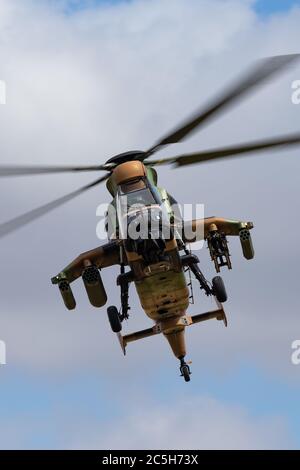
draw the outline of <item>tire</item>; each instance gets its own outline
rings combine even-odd
[[[116,307],[115,306],[111,306],[107,308],[107,313],[109,321],[111,328],[114,333],[118,333],[122,330],[122,326],[118,311]]]
[[[181,369],[182,377],[183,375],[185,381],[188,382],[190,381],[190,371],[188,365],[184,365],[184,367],[183,365]]]
[[[223,280],[220,276],[217,276],[213,278],[212,281],[213,292],[219,302],[222,303],[226,302],[227,298],[227,294]]]

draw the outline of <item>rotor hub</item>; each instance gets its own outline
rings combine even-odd
[[[118,154],[111,158],[105,163],[108,164],[113,164],[117,165],[128,162],[129,161],[136,161],[134,160],[142,161],[146,158],[147,154],[146,152],[137,150],[135,151],[130,151]]]

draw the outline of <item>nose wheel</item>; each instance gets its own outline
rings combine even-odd
[[[190,377],[191,373],[189,365],[185,362],[184,358],[181,358],[180,361],[180,368],[181,376],[183,376],[185,381],[188,382],[190,381]]]

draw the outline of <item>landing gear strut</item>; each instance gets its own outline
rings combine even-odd
[[[190,377],[191,373],[189,365],[185,362],[184,358],[180,358],[180,368],[181,376],[183,376],[185,381],[188,382],[190,381]]]
[[[117,285],[119,285],[121,290],[121,310],[120,317],[121,321],[122,321],[129,318],[129,314],[128,313],[130,309],[129,302],[129,286],[133,279],[133,275],[131,271],[126,273],[125,272],[124,265],[121,265],[121,272],[117,279]]]
[[[183,266],[187,266],[191,270],[195,277],[198,281],[200,285],[200,289],[204,290],[207,296],[213,295],[213,292],[202,272],[198,266],[199,260],[197,256],[191,253],[185,248],[185,253],[187,254],[180,258]]]
[[[117,279],[117,285],[119,285],[121,289],[121,309],[119,313],[117,307],[113,306],[108,307],[107,312],[109,321],[113,332],[118,333],[122,330],[122,323],[124,320],[129,318],[128,312],[130,309],[128,301],[129,299],[129,285],[132,280],[132,272],[125,273],[124,267],[125,266],[121,265],[121,273]]]
[[[200,269],[198,265],[199,261],[198,257],[196,255],[189,253],[187,249],[185,249],[186,255],[181,257],[181,261],[183,266],[187,266],[191,270],[195,277],[198,281],[200,285],[200,289],[204,290],[207,296],[215,296],[220,303],[224,303],[227,299],[227,295],[224,283],[221,276],[215,276],[212,280],[212,285],[211,287]]]

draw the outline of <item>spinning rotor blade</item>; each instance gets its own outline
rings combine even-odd
[[[210,119],[217,116],[235,102],[272,76],[278,73],[291,64],[296,60],[300,58],[300,54],[285,55],[270,57],[259,61],[253,70],[251,70],[235,83],[216,99],[206,106],[202,111],[197,113],[188,120],[181,126],[176,129],[154,145],[148,152],[148,156],[154,153],[161,146],[179,142],[201,125],[207,124]]]
[[[107,170],[106,166],[82,166],[77,167],[61,166],[55,167],[57,166],[47,166],[43,167],[33,166],[14,166],[0,165],[0,177],[14,176],[29,175],[48,174],[55,173],[78,172],[95,171]]]
[[[236,156],[253,152],[266,150],[278,147],[289,147],[300,144],[300,134],[295,134],[293,135],[285,136],[278,138],[274,138],[269,140],[259,141],[237,145],[238,146],[228,147],[212,150],[193,153],[165,159],[146,162],[150,166],[154,166],[166,164],[175,164],[175,166],[182,166],[204,162],[217,159],[232,158]]]
[[[84,186],[68,194],[53,201],[8,221],[0,225],[0,238],[5,236],[14,231],[35,220],[56,208],[78,196],[89,189],[106,180],[110,176],[109,172],[108,174],[87,185]]]

